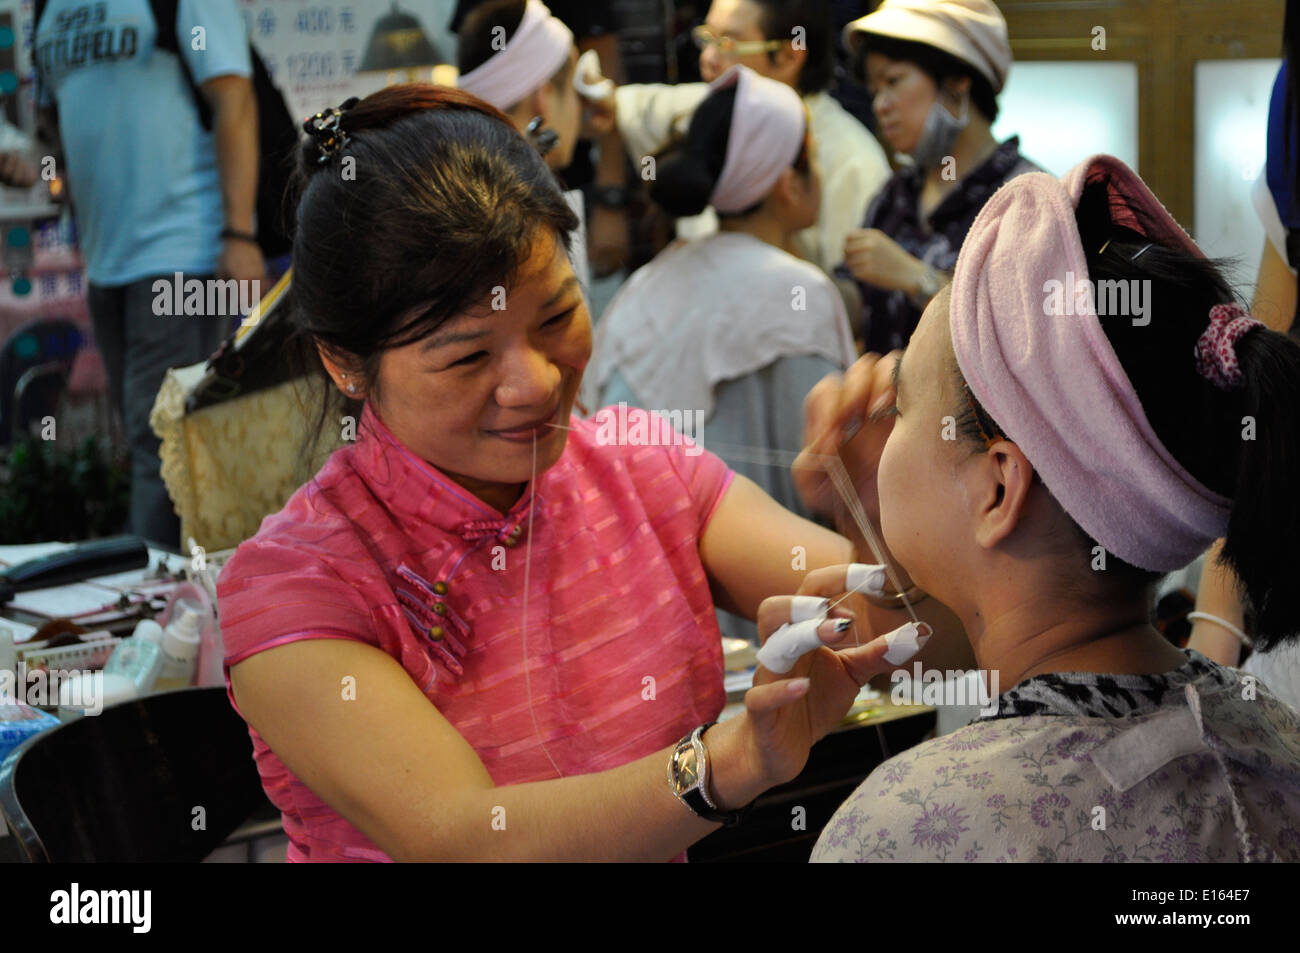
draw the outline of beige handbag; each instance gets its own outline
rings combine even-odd
[[[187,400],[212,374],[207,361],[167,371],[149,420],[160,439],[161,474],[181,523],[180,550],[189,553],[192,541],[209,552],[233,547],[256,534],[264,518],[281,510],[292,494],[321,469],[330,454],[344,444],[345,420],[337,427],[327,420],[321,440],[313,447],[307,446],[307,437],[326,395],[321,379],[297,378],[187,411]],[[237,347],[242,337],[285,301],[290,275],[285,275],[234,339]]]

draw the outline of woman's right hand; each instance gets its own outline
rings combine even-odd
[[[841,518],[839,497],[820,458],[839,455],[869,518],[878,526],[879,506],[876,477],[880,457],[893,425],[893,416],[888,413],[894,402],[892,371],[902,352],[894,351],[887,355],[869,353],[861,357],[843,374],[827,375],[811,390],[804,401],[804,448],[793,465],[793,482],[804,504],[815,513]]]

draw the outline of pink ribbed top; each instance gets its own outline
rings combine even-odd
[[[566,776],[608,770],[673,744],[699,723],[715,719],[725,702],[720,634],[697,544],[733,473],[707,451],[691,457],[683,446],[601,446],[596,440],[597,424],[574,417],[565,450],[557,464],[542,474],[506,515],[494,510],[402,446],[367,405],[355,443],[342,449],[232,556],[218,579],[220,620],[228,667],[268,648],[302,639],[337,638],[366,642],[390,654],[475,750],[497,786],[556,778],[547,751]],[[293,775],[250,726],[255,757],[267,794],[282,813],[291,861],[388,861],[387,855]],[[543,752],[527,696],[521,633],[529,500],[536,493],[528,603],[527,666]],[[645,676],[655,678],[655,701],[641,698]],[[444,632],[440,641],[428,637],[434,624]]]

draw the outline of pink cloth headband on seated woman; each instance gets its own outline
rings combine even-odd
[[[1072,315],[1050,314],[1045,300],[1049,282],[1088,282],[1088,272],[1074,213],[1085,184],[1104,181],[1111,198],[1111,218],[1154,241],[1204,256],[1139,178],[1116,158],[1099,154],[1071,169],[1061,181],[1043,173],[1023,173],[999,189],[980,211],[961,248],[952,283],[950,326],[956,359],[973,395],[1025,454],[1063,509],[1102,547],[1135,566],[1154,571],[1171,571],[1185,566],[1225,532],[1231,501],[1200,484],[1165,448],[1152,429],[1139,400],[1097,318],[1093,295],[1079,295]],[[1209,342],[1227,340],[1212,322]]]
[[[457,82],[459,87],[504,111],[512,108],[550,79],[564,65],[574,45],[572,32],[539,0],[528,0],[522,22],[504,48],[474,69],[462,75]]]
[[[710,198],[710,203],[716,211],[724,214],[739,212],[756,204],[768,194],[783,171],[793,165],[803,146],[806,134],[806,114],[803,101],[793,89],[781,82],[764,77],[738,63],[710,85],[710,93],[736,85],[736,94],[724,164]]]

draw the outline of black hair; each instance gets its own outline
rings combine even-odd
[[[699,215],[707,206],[724,164],[736,97],[736,86],[712,92],[695,110],[685,138],[669,146],[656,160],[656,173],[649,189],[651,199],[675,217]],[[809,168],[807,136],[793,166],[797,170],[805,174]],[[735,213],[718,213],[720,218],[739,218],[756,212],[766,199],[761,199],[750,207]]]
[[[418,341],[501,286],[508,287],[529,254],[536,234],[549,231],[567,250],[578,221],[543,159],[496,108],[461,90],[425,84],[405,84],[374,92],[341,115],[344,144],[322,162],[321,140],[309,136],[302,141],[298,179],[299,197],[293,248],[293,310],[300,365],[325,375],[316,351],[317,344],[362,378],[367,395],[377,395],[377,373],[381,352]],[[326,379],[327,400],[315,424],[314,442],[331,410],[356,411],[336,390]]]
[[[825,90],[830,86],[834,71],[834,36],[829,6],[824,0],[751,0],[760,10],[760,27],[766,39],[790,42],[796,35],[795,30],[801,30],[807,55],[799,76],[797,88],[801,95],[808,95]],[[775,63],[776,51],[768,53],[769,60]]]
[[[457,49],[457,68],[462,75],[482,65],[503,48],[502,43],[508,43],[520,26],[526,10],[526,0],[491,0],[473,9],[466,15],[459,29]],[[553,85],[560,86],[570,81],[570,61],[566,61],[550,80]]]
[[[1229,262],[1196,257],[1184,250],[1167,247],[1113,221],[1105,183],[1086,185],[1076,215],[1091,281],[1150,281],[1148,324],[1135,324],[1127,313],[1100,315],[1100,323],[1159,440],[1174,458],[1205,487],[1233,500],[1221,559],[1238,577],[1245,602],[1255,615],[1258,649],[1267,649],[1289,635],[1300,634],[1300,586],[1295,585],[1300,559],[1300,496],[1294,491],[1300,475],[1300,344],[1261,325],[1237,340],[1236,350],[1244,386],[1224,392],[1197,372],[1193,355],[1197,340],[1208,326],[1211,307],[1235,300],[1222,268]],[[994,436],[1004,433],[961,382],[957,432],[978,448],[985,445],[981,430]],[[1106,577],[1129,590],[1147,589],[1164,574],[1135,567],[1107,553]],[[1080,540],[1090,551],[1097,543],[1075,524]]]
[[[966,76],[971,78],[970,99],[974,107],[991,123],[998,117],[999,105],[991,83],[979,70],[950,54],[927,44],[871,34],[855,34],[852,72],[866,84],[867,80],[866,60],[869,53],[878,53],[892,60],[911,62],[926,73],[940,87],[946,78]]]

